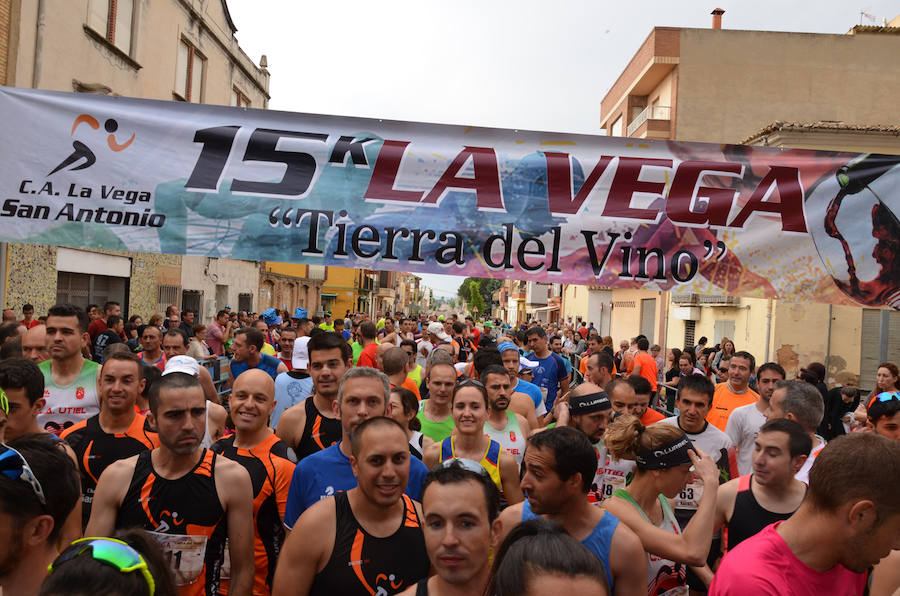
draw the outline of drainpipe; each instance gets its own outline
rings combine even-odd
[[[44,32],[46,27],[46,0],[38,0],[36,31],[32,84],[32,88],[38,89],[41,74],[42,52]]]
[[[767,305],[767,312],[766,335],[765,362],[770,362],[770,342],[771,334],[772,316],[773,300],[770,298]],[[829,334],[830,332],[830,325],[829,327]]]

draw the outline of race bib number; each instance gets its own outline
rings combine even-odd
[[[229,548],[228,539],[226,539],[224,550],[223,562],[220,571],[220,580],[223,581],[230,580],[230,553]]]
[[[626,479],[624,476],[612,475],[607,474],[603,476],[602,493],[602,497],[604,500],[611,497],[617,490],[625,488],[626,484]]]
[[[207,537],[194,535],[176,535],[148,532],[160,545],[171,568],[176,586],[186,586],[196,581],[202,572],[204,563],[207,543]]]
[[[673,501],[674,508],[679,509],[696,510],[703,494],[703,482],[696,478],[689,482]]]

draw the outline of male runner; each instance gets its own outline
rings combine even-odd
[[[46,327],[43,323],[33,327],[26,332],[22,339],[22,349],[23,357],[27,358],[38,364],[50,358],[47,343]]]
[[[518,378],[521,361],[521,355],[514,343],[506,341],[499,344],[497,348],[501,355],[502,364],[509,374],[512,391],[528,395],[532,400],[534,404],[536,417],[541,417],[545,415],[547,411],[540,388],[534,384]]]
[[[409,355],[403,348],[391,346],[384,353],[381,358],[382,370],[388,377],[392,387],[401,387],[409,390],[416,396],[417,400],[421,400],[421,396],[418,387],[413,380],[408,377],[409,367]]]
[[[530,432],[540,427],[536,415],[533,401],[527,394],[512,391],[512,382],[510,382],[508,411],[523,417],[527,423]],[[483,381],[482,373],[490,366],[498,366],[505,369],[500,352],[494,347],[484,347],[475,354],[472,364],[472,378]]]
[[[646,379],[650,383],[652,392],[656,393],[658,372],[656,361],[649,353],[650,344],[646,337],[640,336],[636,340],[637,351],[634,357],[633,363],[633,367],[629,376],[640,376]]]
[[[161,348],[162,336],[162,332],[157,326],[146,325],[141,334],[140,342],[142,350],[138,354],[139,358],[148,365],[155,366],[162,371],[165,367],[166,356]],[[177,328],[177,325],[171,328]]]
[[[102,317],[99,317],[91,321],[87,329],[91,339],[92,346],[101,332],[109,328],[108,319],[112,315],[120,317],[121,313],[121,309],[119,303],[114,301],[109,301],[104,304]]]
[[[82,501],[82,528],[86,525],[90,517],[92,503],[98,480],[105,469],[118,460],[126,459],[159,446],[158,435],[146,427],[144,416],[136,412],[135,406],[138,396],[145,386],[141,373],[141,363],[137,356],[128,352],[113,352],[102,366],[98,386],[100,406],[99,413],[66,429],[60,436],[73,448],[80,473]]]
[[[351,460],[351,433],[366,420],[373,417],[385,416],[389,399],[389,382],[384,374],[370,367],[355,367],[345,373],[340,382],[337,398],[333,405],[333,413],[341,419],[342,437],[340,442],[305,458],[296,466],[291,482],[284,522],[287,529],[292,529],[298,518],[315,503],[323,498],[349,490],[357,485]],[[416,500],[421,500],[421,487],[428,469],[417,458],[409,464],[409,484],[404,483],[406,494]],[[404,442],[409,455],[407,438]]]
[[[884,392],[873,397],[869,402],[867,410],[867,428],[880,435],[893,440],[900,440],[900,392]]]
[[[258,368],[265,371],[274,379],[277,375],[287,371],[287,367],[274,356],[262,353],[263,346],[265,342],[263,334],[257,329],[250,327],[240,329],[234,333],[233,356],[230,365],[230,374],[228,380],[229,387],[233,386],[234,380],[244,371],[253,368]]]
[[[646,426],[662,420],[666,417],[657,411],[649,407],[654,391],[649,381],[641,375],[633,374],[626,379],[635,391],[635,398],[634,415],[640,418],[642,424]]]
[[[494,547],[520,522],[540,516],[562,524],[571,536],[580,541],[603,562],[614,595],[631,595],[645,593],[647,580],[646,559],[642,545],[636,534],[610,513],[589,503],[587,497],[597,466],[595,450],[584,433],[568,427],[556,427],[533,435],[528,441],[528,448],[525,454],[522,487],[527,496],[522,503],[509,507],[500,515],[501,533]]]
[[[557,395],[565,395],[569,390],[569,378],[561,357],[550,350],[547,344],[547,336],[542,327],[536,326],[526,330],[526,336],[531,353],[524,355],[527,359],[537,361],[539,365],[534,374],[535,384],[546,390],[545,405],[548,411],[552,411]]]
[[[91,517],[85,532],[87,536],[112,536],[115,529],[139,527],[151,532],[166,552],[180,594],[213,596],[219,593],[226,538],[230,554],[230,593],[250,594],[253,584],[252,485],[247,471],[238,464],[199,446],[205,430],[206,410],[202,387],[196,377],[183,373],[170,373],[151,385],[149,420],[159,433],[160,446],[127,459],[117,461],[105,470],[95,492]]]
[[[303,401],[313,393],[313,380],[309,372],[309,359],[308,344],[310,340],[309,336],[299,337],[293,341],[291,367],[287,372],[279,374],[275,379],[275,406],[270,418],[270,426],[276,430],[283,414],[289,409]]]
[[[613,411],[618,413],[634,415],[637,402],[635,390],[627,380],[622,378],[616,378],[609,382],[604,389],[610,399]]]
[[[92,352],[94,361],[102,364],[104,351],[107,346],[123,342],[121,338],[120,334],[124,328],[124,322],[120,316],[110,314],[106,320],[106,327],[97,334],[92,343]]]
[[[586,371],[585,380],[594,384],[605,390],[607,386],[613,379],[614,362],[612,357],[604,350],[600,350],[585,358],[586,364]]]
[[[47,567],[57,556],[61,548],[68,544],[70,537],[62,544],[64,524],[76,508],[79,499],[78,474],[72,461],[60,447],[61,443],[54,437],[42,433],[28,435],[0,446],[0,534],[0,593],[12,596],[36,596],[47,573]]]
[[[720,485],[738,476],[733,445],[730,438],[725,433],[706,421],[712,403],[715,387],[709,379],[702,375],[691,375],[682,379],[679,384],[680,389],[676,401],[679,415],[664,419],[661,423],[678,427],[686,434],[694,446],[700,449],[716,462],[719,469],[719,481]],[[682,490],[672,501],[675,516],[680,528],[685,528],[698,509],[704,490],[704,484],[697,474],[692,473],[691,477]],[[711,573],[706,567],[701,572],[689,567],[687,574],[687,583],[691,590],[700,593],[705,592]],[[711,570],[721,549],[721,535],[715,532],[710,552],[707,556],[707,564]]]
[[[360,422],[346,442],[351,446],[350,461],[354,485],[314,503],[296,522],[296,528],[287,539],[276,571],[273,595],[315,595],[368,596],[393,594],[428,576],[429,566],[422,529],[421,507],[404,493],[408,481],[422,483],[424,474],[417,481],[412,478],[411,466],[421,462],[410,456],[406,431],[393,419],[378,416]],[[350,399],[355,390],[348,385],[374,384],[366,393],[377,394],[380,390],[375,384],[388,384],[383,374],[363,366],[349,372],[342,391],[344,401]],[[357,371],[365,372],[351,377]]]
[[[816,458],[825,446],[826,440],[815,433],[824,415],[824,401],[820,392],[814,385],[800,381],[778,381],[769,403],[769,407],[766,412],[767,419],[787,418],[799,423],[809,435],[813,444],[809,456],[801,469],[796,475],[797,479],[807,484],[809,483],[809,473]]]
[[[374,324],[370,321],[365,321],[359,325],[359,342],[362,347],[360,354],[354,365],[361,367],[366,366],[366,367],[377,368],[376,353],[378,347],[377,336],[377,331]]]
[[[429,357],[429,363],[427,369],[426,383],[428,390],[428,398],[422,401],[417,416],[422,426],[421,432],[436,442],[440,442],[452,433],[454,426],[451,411],[451,397],[458,378],[454,366],[446,361],[440,360],[440,350],[434,350]]]
[[[177,356],[186,356],[189,348],[187,336],[183,330],[179,328],[172,328],[165,332],[162,342],[162,348],[166,358],[166,361]],[[215,404],[219,404],[220,400],[209,372],[205,366],[200,366],[198,362],[198,377],[204,390],[204,394],[207,400]],[[163,370],[167,369],[164,365]]]
[[[457,595],[483,594],[490,570],[490,550],[500,531],[500,524],[496,521],[499,514],[499,495],[495,486],[483,469],[465,460],[451,459],[431,470],[426,478],[422,505],[424,520],[423,530],[428,555],[436,574],[420,581],[403,592],[403,596],[432,595]]]
[[[500,444],[504,450],[514,457],[517,465],[521,465],[524,454],[526,439],[531,433],[531,429],[526,419],[521,415],[509,410],[511,391],[509,377],[505,368],[501,365],[494,364],[485,368],[479,375],[488,395],[488,415],[483,427],[483,432],[489,437]]]
[[[734,354],[729,364],[727,381],[716,386],[713,404],[706,419],[724,433],[727,426],[728,418],[735,409],[741,406],[754,403],[759,399],[759,395],[749,387],[749,380],[755,369],[755,359],[749,352],[739,351]],[[684,378],[679,381],[679,389]]]
[[[900,485],[900,443],[871,433],[854,433],[837,437],[823,449],[811,471],[807,496],[796,512],[787,520],[773,524],[743,542],[725,556],[715,575],[710,588],[711,596],[747,595],[862,594],[865,588],[868,570],[900,543],[900,507],[896,487]]]
[[[295,370],[276,378],[276,401],[283,399],[302,400],[285,411],[278,422],[277,435],[292,448],[299,460],[338,443],[342,437],[342,429],[339,415],[335,411],[334,405],[337,400],[341,379],[351,367],[352,349],[342,338],[333,333],[321,332],[308,339],[309,369],[314,391],[312,395],[302,393],[305,387],[301,380],[292,378],[298,373],[295,362]]]
[[[222,437],[228,417],[228,413],[224,407],[207,399],[205,406],[206,410],[205,432],[201,439],[200,448],[208,448]],[[178,372],[191,375],[199,380],[203,369],[194,358],[184,355],[175,355],[166,360],[166,366],[162,376]],[[179,329],[169,329],[173,331],[184,333]]]
[[[568,426],[580,431],[586,435],[593,446],[597,457],[597,468],[588,495],[588,502],[597,503],[611,496],[616,489],[624,487],[634,467],[634,462],[630,460],[613,460],[607,451],[602,439],[611,419],[613,412],[609,397],[600,387],[589,382],[579,384],[571,393],[566,402],[558,401],[557,411],[558,419],[555,425],[559,427]]]
[[[43,409],[45,404],[44,393],[44,377],[37,365],[30,360],[23,358],[11,358],[0,362],[0,389],[5,393],[8,404],[7,420],[4,426],[4,439],[7,443],[25,434],[45,432],[37,423],[36,418]]]
[[[296,457],[291,449],[267,427],[267,421],[274,405],[274,382],[264,371],[252,369],[247,371],[236,380],[229,401],[236,434],[214,443],[212,450],[242,465],[249,473],[253,489],[253,515],[255,572],[253,586],[253,596],[267,596],[270,592],[278,556],[282,548],[285,536],[283,521],[290,480],[296,463]]]
[[[416,354],[417,346],[415,341],[410,339],[405,339],[401,341],[400,346],[407,353],[408,359],[408,365],[409,371],[407,377],[415,384],[418,390],[422,382],[424,374],[424,368],[416,362]]]
[[[768,362],[759,367],[757,374],[757,387],[759,391],[759,399],[752,403],[734,409],[728,419],[725,431],[737,448],[738,468],[740,475],[746,475],[753,471],[752,461],[758,429],[766,422],[765,414],[777,382],[785,380],[786,376],[784,369],[778,364],[773,362]]]
[[[294,344],[297,338],[297,330],[291,326],[282,330],[278,341],[279,345],[279,350],[278,357],[281,362],[284,363],[288,371],[292,370],[293,366],[293,352]]]
[[[753,460],[753,473],[735,478],[720,486],[717,496],[717,503],[715,527],[727,526],[727,548],[732,549],[744,540],[758,533],[770,524],[787,519],[798,509],[807,492],[806,485],[794,477],[806,460],[812,444],[808,435],[800,425],[793,421],[785,419],[774,419],[761,426],[756,439]]]
[[[77,422],[95,415],[100,411],[97,393],[98,364],[83,357],[82,349],[90,339],[87,333],[88,318],[84,310],[69,304],[59,304],[49,308],[46,329],[50,359],[38,365],[45,378],[44,396],[46,409],[37,416],[37,423],[44,429],[57,435]]]

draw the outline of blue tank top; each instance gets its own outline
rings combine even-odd
[[[269,355],[261,354],[261,359],[259,365],[255,367],[266,372],[274,379],[277,377],[277,369],[281,362],[279,359]],[[250,368],[245,362],[239,362],[232,360],[230,364],[230,374],[234,380],[242,373]]]
[[[600,559],[606,572],[610,588],[612,594],[614,587],[609,562],[609,555],[614,532],[620,520],[606,510],[603,516],[588,537],[581,541],[583,545]],[[540,517],[531,510],[527,497],[524,501],[521,522]]]

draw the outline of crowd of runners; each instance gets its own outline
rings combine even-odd
[[[219,594],[430,595],[611,594],[619,595],[896,594],[900,586],[900,374],[891,361],[879,364],[876,378],[829,388],[825,365],[809,362],[794,379],[776,362],[763,363],[728,339],[666,350],[640,335],[617,344],[581,320],[516,325],[452,314],[312,316],[303,308],[254,314],[223,309],[207,326],[171,305],[164,315],[122,317],[119,303],[84,308],[60,303],[38,318],[31,306],[3,312],[0,348],[0,595],[210,595]]]

